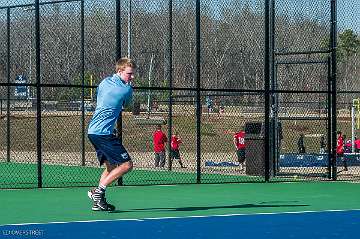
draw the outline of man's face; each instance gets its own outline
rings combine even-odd
[[[123,71],[119,71],[120,76],[124,81],[128,83],[132,81],[134,78],[135,69],[134,69],[131,67],[126,67]]]

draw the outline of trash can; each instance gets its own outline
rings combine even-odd
[[[134,101],[133,104],[132,114],[135,115],[139,115],[141,110],[141,108],[140,110],[141,106],[140,102],[136,101]]]
[[[265,176],[265,157],[266,151],[265,153],[264,128],[264,122],[249,122],[245,124],[245,138],[246,150],[245,154],[246,160],[246,174],[254,176]],[[270,164],[270,170],[272,170],[272,166]]]

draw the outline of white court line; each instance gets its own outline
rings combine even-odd
[[[261,213],[239,214],[231,214],[209,215],[188,216],[180,217],[166,217],[152,218],[130,219],[112,219],[96,220],[74,221],[60,222],[34,223],[30,223],[10,224],[6,224],[0,225],[0,227],[5,226],[19,226],[36,225],[59,224],[82,223],[92,223],[101,222],[124,221],[136,221],[140,222],[148,220],[156,220],[179,219],[183,219],[200,218],[223,217],[245,216],[268,215],[294,214],[318,213],[333,212],[343,212],[360,211],[360,209],[345,209],[343,210],[334,210],[312,211],[305,211],[283,212],[277,212]]]

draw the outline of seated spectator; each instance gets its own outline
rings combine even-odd
[[[351,139],[350,139],[346,141],[344,148],[345,153],[351,153],[352,151],[352,143]]]

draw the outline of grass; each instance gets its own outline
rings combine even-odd
[[[234,152],[233,139],[232,131],[233,132],[243,129],[245,122],[252,121],[263,121],[263,118],[244,118],[239,115],[227,116],[222,116],[217,114],[211,115],[204,114],[202,117],[201,132],[201,147],[203,153],[212,152]],[[81,124],[81,116],[70,115],[68,116],[44,116],[42,119],[42,148],[44,151],[77,152],[81,152],[81,137],[82,133]],[[319,135],[327,136],[327,128],[326,121],[312,120],[303,120],[297,121],[291,120],[283,121],[283,136],[281,153],[297,152],[297,141],[300,133],[306,134],[305,145],[308,152],[319,152]],[[36,151],[36,119],[33,117],[17,116],[11,118],[10,127],[11,137],[11,150],[18,151]],[[125,114],[123,118],[123,142],[129,151],[140,152],[148,151],[152,149],[152,135],[155,128],[153,125],[135,125],[132,115]],[[176,130],[184,142],[181,150],[184,152],[196,152],[196,120],[195,115],[173,116],[173,126]],[[338,129],[343,131],[346,135],[351,136],[351,126],[350,119],[346,119],[339,122]],[[0,119],[0,133],[6,136],[6,117]],[[6,150],[6,137],[0,137],[0,150]],[[85,136],[85,151],[90,152],[94,150]],[[89,121],[91,116],[87,116],[85,126]],[[164,126],[162,130],[167,131],[167,126]],[[165,113],[163,117],[167,117]]]

